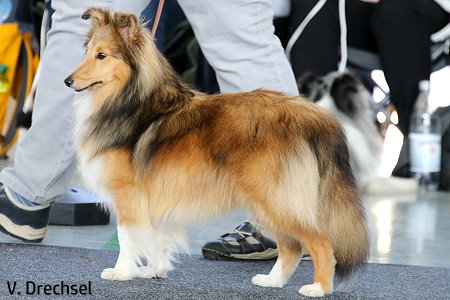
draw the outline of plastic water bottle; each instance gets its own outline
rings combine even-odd
[[[7,67],[6,65],[0,64],[0,94],[5,93],[7,93],[9,89],[9,83],[6,75]]]
[[[409,139],[410,143],[410,158],[411,166],[410,170],[419,181],[419,189],[422,191],[433,191],[437,189],[439,182],[441,155],[441,127],[440,120],[430,113],[428,102],[430,85],[429,81],[420,81],[419,86],[420,92],[416,102],[411,120]]]

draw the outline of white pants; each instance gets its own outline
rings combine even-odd
[[[48,34],[48,43],[41,61],[41,73],[36,94],[32,126],[20,142],[16,150],[15,167],[4,169],[0,174],[0,181],[22,196],[31,201],[44,204],[61,198],[64,194],[76,167],[76,155],[72,141],[73,133],[74,113],[72,101],[75,92],[65,86],[63,81],[83,59],[83,46],[90,23],[81,19],[82,13],[90,6],[101,7],[138,14],[145,8],[149,1],[145,0],[128,1],[124,0],[52,0],[52,6],[55,11],[52,17],[52,27]],[[293,73],[285,57],[280,42],[273,32],[271,0],[179,0],[180,5],[193,27],[203,53],[215,70],[221,91],[226,92],[246,91],[262,87],[286,92],[294,95],[298,93]]]

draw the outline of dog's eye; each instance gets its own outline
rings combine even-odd
[[[107,57],[107,54],[103,53],[99,52],[101,53],[98,53],[96,58],[101,59],[103,59]]]

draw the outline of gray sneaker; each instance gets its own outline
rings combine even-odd
[[[205,259],[216,260],[264,260],[273,259],[278,256],[278,250],[275,242],[262,235],[258,229],[249,222],[244,222],[236,228],[233,232],[224,234],[216,240],[206,243],[202,248],[202,253]]]

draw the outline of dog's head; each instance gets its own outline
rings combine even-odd
[[[360,80],[354,75],[351,73],[332,72],[322,77],[317,76],[311,73],[307,73],[300,77],[297,81],[299,87],[300,93],[312,101],[318,102],[325,97],[328,96],[332,99],[337,109],[342,112],[351,117],[363,110],[368,108],[362,108],[369,103],[366,98],[370,96]]]
[[[115,13],[99,8],[90,8],[83,14],[82,18],[86,20],[90,19],[92,23],[91,29],[88,35],[88,39],[85,44],[86,48],[86,54],[83,60],[73,73],[64,80],[65,84],[78,92],[89,89],[94,90],[108,85],[110,89],[116,89],[120,90],[126,83],[131,74],[136,68],[136,57],[139,53],[143,42],[151,40],[148,36],[148,32],[140,22],[135,15],[122,13]]]

